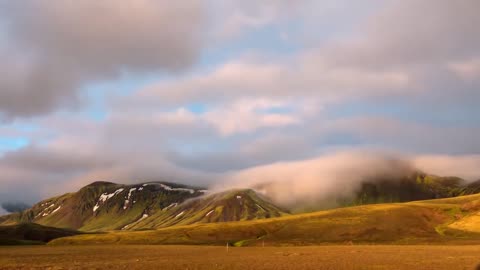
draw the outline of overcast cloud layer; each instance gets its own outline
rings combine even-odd
[[[318,1],[233,1],[196,0],[175,2],[165,0],[113,1],[0,1],[0,198],[0,202],[15,200],[30,203],[45,197],[77,189],[90,182],[103,180],[127,183],[162,180],[218,187],[248,187],[267,182],[285,183],[295,191],[292,200],[317,198],[355,185],[357,177],[379,172],[392,173],[417,169],[440,175],[456,175],[469,180],[480,179],[480,48],[480,1],[458,0]],[[376,171],[364,171],[365,167],[374,167]],[[277,200],[289,203],[279,194]]]

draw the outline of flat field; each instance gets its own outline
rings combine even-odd
[[[166,246],[144,245],[111,245],[109,246],[34,246],[0,247],[0,269],[150,269],[258,269],[423,269],[475,269],[480,262],[480,246],[466,245],[455,246],[451,245],[422,245],[411,246],[403,245],[315,246],[297,247],[245,247],[229,248],[228,253],[226,247],[212,246]]]

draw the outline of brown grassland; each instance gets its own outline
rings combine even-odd
[[[459,246],[452,245],[444,246],[438,246],[418,245],[414,246],[402,245],[362,245],[344,246],[334,245],[295,247],[244,247],[230,248],[227,253],[226,247],[214,246],[195,246],[113,245],[97,246],[40,246],[0,247],[0,269],[155,269],[423,269],[474,269],[480,262],[480,246],[467,245]]]

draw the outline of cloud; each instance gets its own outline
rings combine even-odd
[[[20,212],[31,207],[30,205],[20,202],[6,202],[1,204],[1,208],[2,208],[9,213]]]
[[[57,115],[48,117],[40,121],[42,127],[49,130],[47,134],[34,136],[29,146],[13,151],[7,152],[0,157],[0,202],[15,200],[33,203],[39,199],[77,190],[83,186],[94,181],[109,181],[123,183],[132,183],[146,181],[168,181],[199,185],[206,185],[215,180],[215,176],[204,172],[180,166],[169,160],[169,153],[174,145],[173,140],[187,141],[193,143],[196,139],[201,140],[210,135],[200,126],[198,130],[191,130],[191,126],[180,121],[176,122],[168,119],[144,118],[142,122],[135,118],[115,117],[106,122],[98,122],[91,120],[82,120],[74,117]]]
[[[211,175],[177,166],[166,159],[157,152],[142,151],[138,153],[129,150],[126,154],[120,149],[113,150],[114,145],[105,145],[105,152],[96,151],[88,152],[71,144],[64,152],[53,148],[30,147],[16,152],[11,152],[0,158],[0,169],[3,173],[0,177],[0,197],[2,202],[17,200],[33,203],[40,199],[74,191],[94,181],[109,181],[128,184],[149,181],[168,181],[199,185],[206,185],[215,178]]]
[[[419,103],[440,103],[445,106],[455,103],[469,102],[472,97],[479,97],[479,81],[475,79],[477,63],[472,60],[480,57],[480,32],[475,26],[480,22],[474,10],[478,10],[478,2],[473,0],[451,1],[408,1],[385,1],[356,27],[351,27],[349,34],[327,39],[292,53],[266,57],[264,52],[254,52],[221,64],[211,71],[199,73],[154,84],[139,92],[136,98],[140,103],[153,103],[172,106],[195,102],[222,102],[245,98],[277,98],[300,97],[321,100],[323,104],[336,103],[365,98],[371,99],[404,97]],[[301,12],[316,4],[309,1],[299,3]],[[306,22],[302,19],[299,23],[304,27]]]
[[[270,128],[290,126],[299,122],[301,120],[296,115],[271,112],[267,110],[280,106],[284,106],[287,104],[277,101],[262,99],[257,99],[253,100],[243,99],[230,104],[223,105],[205,113],[201,118],[208,123],[214,125],[221,135],[226,136],[241,133],[247,133],[252,132],[260,128]]]
[[[287,18],[298,14],[300,10],[308,1],[296,1],[284,0],[264,1],[260,2],[256,1],[244,1],[226,0],[216,4],[218,11],[215,15],[216,28],[214,31],[214,37],[222,40],[239,38],[242,35],[269,26],[273,24],[277,24]]]
[[[455,72],[459,76],[465,80],[469,80],[473,81],[478,80],[478,77],[480,77],[480,58],[475,58],[467,60],[463,61],[453,62],[449,65],[449,68]]]
[[[326,66],[321,62],[314,61],[311,53],[304,53],[293,59],[282,59],[285,61],[264,62],[264,60],[249,57],[224,64],[212,72],[169,82],[163,82],[146,87],[134,97],[133,102],[140,104],[157,104],[172,105],[185,104],[191,102],[223,102],[236,99],[247,98],[283,98],[306,97],[321,100],[325,103],[341,100],[363,97],[383,96],[386,88],[389,94],[401,94],[409,85],[409,76],[401,72],[373,72],[356,68],[337,68],[333,66]]]
[[[462,154],[477,153],[480,149],[480,145],[477,139],[480,134],[480,129],[477,127],[450,125],[434,125],[421,122],[401,120],[389,117],[357,117],[344,118],[331,121],[328,130],[333,133],[342,134],[349,134],[363,140],[367,143],[373,143],[394,148],[401,149],[406,152],[427,153],[458,153]]]
[[[470,180],[480,180],[480,155],[463,155],[458,156],[444,155],[422,155],[414,158],[413,161],[416,166],[424,170],[433,174],[439,175],[450,176],[456,176]]]
[[[407,160],[395,155],[380,153],[373,153],[349,151],[329,154],[306,160],[276,163],[234,172],[227,176],[228,181],[219,185],[219,188],[225,187],[230,188],[234,187],[253,188],[271,198],[277,203],[287,206],[296,206],[319,203],[329,198],[334,198],[340,196],[349,196],[358,188],[363,180],[380,176],[395,179],[409,174],[414,171],[414,167]]]
[[[476,155],[455,156],[439,155],[416,156],[367,150],[350,150],[348,151],[338,151],[303,160],[277,163],[254,167],[229,173],[225,177],[226,181],[218,184],[215,189],[236,188],[253,188],[271,198],[281,205],[293,207],[312,205],[317,207],[319,203],[342,196],[349,196],[360,187],[361,182],[367,179],[374,179],[378,177],[394,180],[409,175],[418,170],[431,174],[436,174],[442,176],[457,176],[464,177],[468,180],[476,180],[480,178],[480,172],[477,168],[480,164],[480,157]]]
[[[203,126],[214,130],[219,134],[223,136],[229,136],[241,134],[250,134],[265,128],[280,128],[294,125],[299,123],[303,117],[320,109],[318,108],[313,108],[311,102],[300,100],[295,100],[271,98],[242,98],[230,101],[206,103],[203,109],[199,112],[193,112],[186,106],[179,106],[172,110],[160,111],[156,110],[154,103],[143,106],[138,103],[134,102],[137,106],[130,104],[125,105],[130,111],[126,114],[121,112],[125,104],[119,105],[116,112],[113,117],[117,118],[119,115],[128,121],[143,121],[148,114],[157,123],[163,125],[180,125],[194,129]],[[149,103],[152,101],[144,100],[145,102]],[[152,105],[151,109],[148,105]],[[164,108],[171,108],[167,106]]]
[[[7,116],[30,116],[50,112],[64,106],[73,106],[81,100],[80,89],[88,83],[117,78],[127,73],[131,74],[164,71],[178,71],[191,65],[198,55],[203,43],[201,33],[205,21],[203,4],[199,1],[191,0],[174,3],[162,0],[158,1],[154,0],[126,1],[121,4],[114,0],[98,1],[40,1],[3,1],[0,5],[0,25],[3,31],[0,37],[0,55],[2,59],[0,71],[3,75],[0,79],[0,112]]]
[[[476,12],[480,7],[480,2],[473,0],[462,0],[458,1],[436,0],[417,1],[413,0],[404,0],[400,1],[392,1],[378,12],[369,17],[364,25],[359,29],[357,37],[333,43],[327,47],[324,55],[328,62],[339,65],[354,66],[376,69],[393,68],[403,66],[413,67],[417,65],[445,64],[445,62],[454,59],[466,59],[479,55],[480,37],[480,30],[476,27],[480,22]]]

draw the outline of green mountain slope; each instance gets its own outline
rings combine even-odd
[[[337,199],[338,204],[342,206],[348,206],[381,203],[404,202],[419,200],[425,200],[441,198],[446,198],[478,193],[480,190],[480,183],[476,184],[473,183],[469,184],[463,179],[456,177],[442,177],[420,173],[415,173],[409,176],[396,179],[387,179],[383,178],[369,179],[362,182],[359,189],[350,197]]]
[[[133,224],[129,229],[138,229],[166,227],[176,225],[184,225],[198,223],[209,223],[235,221],[261,219],[283,216],[287,214],[287,211],[279,208],[258,195],[252,190],[233,190],[229,191],[217,193],[198,198],[191,199],[181,204],[172,204],[157,212],[151,216]]]
[[[83,188],[75,193],[71,193],[45,200],[22,212],[5,216],[0,218],[0,225],[11,225],[23,222],[34,222],[39,224],[61,228],[66,228],[90,232],[114,230],[133,230],[157,228],[176,225],[181,225],[197,223],[235,221],[276,217],[286,214],[286,211],[275,206],[251,190],[236,190],[207,195],[207,191],[199,188],[163,182],[152,182],[134,185],[122,185],[106,182],[96,182]]]

